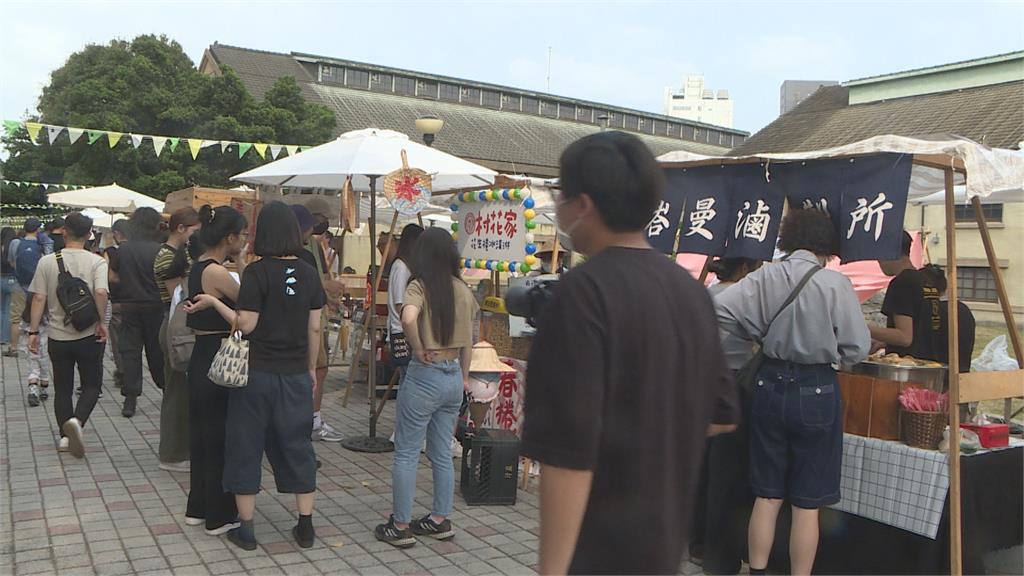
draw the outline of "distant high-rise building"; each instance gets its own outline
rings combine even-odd
[[[733,102],[730,98],[727,90],[722,89],[715,91],[705,88],[704,77],[700,75],[688,75],[680,92],[674,92],[670,86],[665,89],[664,114],[671,117],[687,119],[718,126],[733,127]]]
[[[835,81],[799,80],[787,80],[782,83],[780,91],[780,115],[784,114],[796,107],[802,101],[823,86],[830,86],[839,84]]]

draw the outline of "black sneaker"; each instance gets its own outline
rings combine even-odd
[[[122,411],[122,415],[126,418],[130,418],[134,416],[136,411],[136,397],[132,396],[126,396],[124,402]]]
[[[455,534],[450,520],[446,519],[439,524],[434,521],[429,514],[419,520],[415,520],[410,524],[410,528],[415,535],[420,536],[428,536],[438,540],[447,540],[453,538]]]
[[[378,525],[375,530],[375,535],[378,540],[390,544],[395,547],[400,548],[410,548],[416,544],[416,540],[410,529],[399,529],[395,524],[393,514],[387,523]]]
[[[257,540],[247,540],[241,537],[240,533],[241,529],[239,528],[233,528],[227,532],[227,539],[240,548],[247,551],[254,551],[258,546]]]
[[[49,383],[47,382],[41,381],[40,384],[39,398],[44,401],[49,398],[48,388],[49,390]]]
[[[30,384],[28,388],[28,393],[27,398],[29,406],[34,407],[39,406],[40,402],[39,389],[38,385],[34,384]]]
[[[308,538],[303,538],[303,536],[300,532],[299,526],[295,526],[292,530],[292,535],[296,542],[301,548],[306,549],[310,548],[314,545],[315,541],[315,532],[308,536]]]

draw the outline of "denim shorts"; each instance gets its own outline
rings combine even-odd
[[[750,473],[752,490],[758,498],[787,499],[792,505],[802,508],[813,509],[834,504],[840,500],[840,484],[842,453],[842,402],[836,372],[830,365],[804,365],[767,358],[759,371],[753,392],[750,426]]]

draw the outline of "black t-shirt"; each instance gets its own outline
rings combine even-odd
[[[593,471],[593,483],[570,573],[677,573],[686,544],[694,496],[709,422],[732,423],[738,419],[736,391],[721,348],[713,304],[706,290],[689,273],[654,250],[609,248],[563,276],[552,300],[541,314],[528,363],[522,453],[547,465]]]
[[[116,272],[119,268],[118,253],[119,249],[117,245],[113,245],[106,248],[103,253],[107,258],[109,263],[108,265],[110,269]],[[123,289],[122,291],[120,281],[109,281],[109,297],[111,302],[122,302],[124,298]]]
[[[926,273],[916,269],[907,269],[897,275],[890,283],[883,301],[881,312],[887,316],[887,327],[895,327],[894,317],[898,315],[911,317],[913,321],[913,339],[910,347],[886,346],[887,352],[900,354],[902,356],[909,355],[919,359],[939,361],[939,353],[935,345],[936,341],[935,333],[941,328],[939,291],[929,279]]]
[[[248,336],[250,347],[250,370],[280,374],[296,374],[308,371],[308,333],[309,311],[322,308],[325,303],[324,291],[316,270],[301,260],[293,259],[264,258],[247,266],[243,274],[237,303],[239,310],[259,312],[259,319],[256,327]]]
[[[137,240],[131,240],[119,245],[117,259],[111,262],[112,269],[120,276],[121,302],[136,303],[147,303],[162,304],[159,288],[154,275],[154,263],[161,244],[155,241]]]
[[[976,327],[975,319],[969,307],[963,301],[958,301],[958,351],[959,373],[965,373],[970,372],[973,350],[975,345]],[[940,304],[939,312],[940,322],[940,329],[934,333],[935,342],[934,347],[937,353],[936,361],[948,364],[948,301],[942,300]]]

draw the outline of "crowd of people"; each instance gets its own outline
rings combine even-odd
[[[687,548],[711,574],[737,574],[746,558],[751,575],[765,572],[783,502],[793,507],[789,565],[793,574],[810,574],[817,548],[819,508],[838,502],[842,446],[842,404],[836,367],[859,362],[880,345],[925,359],[941,359],[945,280],[941,270],[913,268],[907,235],[901,259],[881,264],[894,279],[883,307],[889,326],[868,328],[850,280],[825,266],[837,254],[838,235],[829,216],[817,210],[790,210],[783,220],[778,247],[788,255],[778,264],[731,258],[713,264],[719,282],[708,291],[682,268],[649,247],[645,229],[665,187],[663,170],[636,136],[610,131],[585,137],[564,150],[556,206],[558,232],[587,260],[567,272],[539,318],[529,361],[521,453],[543,464],[540,486],[540,571],[544,573],[675,573]],[[253,521],[264,453],[270,462],[278,492],[295,494],[298,518],[292,534],[301,548],[313,546],[317,461],[312,442],[342,439],[320,414],[327,368],[326,309],[340,301],[343,285],[333,278],[319,238],[327,233],[326,210],[270,201],[259,213],[252,239],[247,219],[232,207],[181,208],[164,221],[156,211],[142,207],[116,226],[102,256],[87,250],[93,222],[74,212],[47,231],[30,218],[19,235],[3,230],[3,337],[10,356],[19,331],[28,363],[29,405],[39,405],[52,376],[61,450],[84,456],[83,429],[101,392],[104,345],[111,344],[126,419],[135,415],[145,367],[162,394],[159,455],[162,468],[191,473],[185,521],[250,551],[258,546]],[[403,372],[396,405],[391,515],[373,534],[396,548],[415,545],[418,537],[451,539],[454,486],[453,444],[457,420],[467,400],[485,403],[493,380],[473,377],[479,305],[460,275],[459,253],[446,230],[409,225],[397,241],[381,237],[389,354]],[[224,340],[239,331],[248,343],[245,387],[228,388],[211,380],[211,369]],[[423,442],[433,473],[433,507],[423,516],[413,514],[417,472]],[[92,323],[68,300],[72,279],[91,293]],[[184,314],[192,351],[182,363],[174,314]],[[12,318],[9,303],[19,293],[30,294],[23,318]],[[81,396],[73,403],[74,368],[80,374]]]

